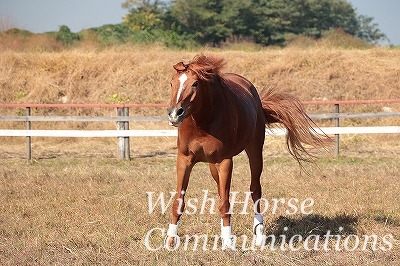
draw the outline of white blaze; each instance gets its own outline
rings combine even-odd
[[[185,73],[183,74],[179,77],[180,85],[178,91],[176,102],[177,104],[179,100],[182,92],[184,88],[184,84],[188,78],[186,74]]]

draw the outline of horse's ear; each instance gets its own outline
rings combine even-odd
[[[187,69],[188,65],[187,65],[182,62],[180,62],[178,63],[173,66],[176,71],[179,72],[185,71]]]

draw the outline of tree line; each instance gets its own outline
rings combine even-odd
[[[238,42],[254,43],[267,46],[271,45],[284,46],[297,38],[301,41],[303,36],[314,39],[329,36],[339,41],[343,31],[351,37],[346,40],[354,40],[364,47],[384,41],[388,41],[387,37],[378,27],[371,17],[358,14],[353,6],[345,0],[171,0],[167,1],[157,0],[126,0],[121,6],[129,11],[120,23],[104,25],[99,27],[85,29],[77,33],[72,32],[67,25],[61,25],[58,32],[48,32],[43,34],[65,46],[72,46],[86,41],[106,45],[133,43],[140,43],[144,44],[159,43],[168,47],[187,48],[192,48],[205,45],[216,46]],[[26,42],[33,33],[13,28],[3,32]]]
[[[334,29],[340,29],[349,34],[371,43],[377,43],[383,40],[387,40],[386,36],[373,21],[372,17],[358,14],[352,4],[344,0],[174,0],[170,1],[152,0],[126,0],[121,7],[128,9],[128,13],[123,19],[123,24],[131,30],[145,34],[156,35],[163,34],[169,41],[179,46],[179,42],[192,42],[204,45],[208,44],[216,46],[224,42],[246,40],[265,45],[284,45],[288,35],[302,35],[314,38],[320,38],[324,32]]]

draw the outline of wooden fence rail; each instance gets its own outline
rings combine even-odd
[[[167,116],[129,116],[129,108],[166,107],[166,104],[0,104],[0,108],[25,108],[25,116],[0,116],[0,121],[18,122],[22,122],[26,123],[26,130],[20,130],[0,129],[0,137],[9,136],[21,136],[26,137],[26,149],[27,159],[31,160],[31,137],[35,136],[50,137],[118,137],[118,158],[123,159],[130,159],[130,150],[129,137],[156,136],[177,136],[177,130],[129,130],[129,122],[148,122],[167,121]],[[350,101],[307,101],[302,103],[308,105],[320,105],[325,104],[334,105],[335,109],[335,113],[319,114],[308,114],[313,120],[328,119],[332,119],[336,122],[334,127],[327,127],[321,128],[324,133],[335,135],[335,154],[339,155],[339,134],[376,134],[374,133],[396,134],[400,133],[400,126],[370,127],[340,127],[339,119],[354,118],[395,117],[400,117],[400,112],[355,113],[340,113],[339,104],[367,104],[400,103],[400,99],[392,99],[390,100],[372,100]],[[116,122],[117,130],[31,130],[31,122]],[[31,108],[116,108],[116,116],[37,116],[31,115]],[[266,129],[266,135],[282,135],[287,132],[282,129]]]

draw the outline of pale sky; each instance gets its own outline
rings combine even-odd
[[[127,10],[121,8],[122,0],[0,0],[0,18],[5,18],[15,27],[26,29],[35,33],[40,33],[48,31],[58,31],[60,25],[66,25],[74,32],[78,32],[83,29],[100,26],[106,24],[113,24],[120,23]],[[400,0],[348,0],[356,9],[358,14],[366,15],[375,18],[373,22],[378,23],[379,27],[388,37],[393,45],[400,45],[400,15],[398,14],[400,9]]]
[[[122,18],[128,11],[120,6],[124,0],[0,0],[0,16],[9,18],[16,27],[26,29],[35,33],[40,33],[50,31],[58,31],[60,25],[66,25],[74,32],[78,32],[83,29],[101,26],[105,24],[114,24],[122,22]]]

